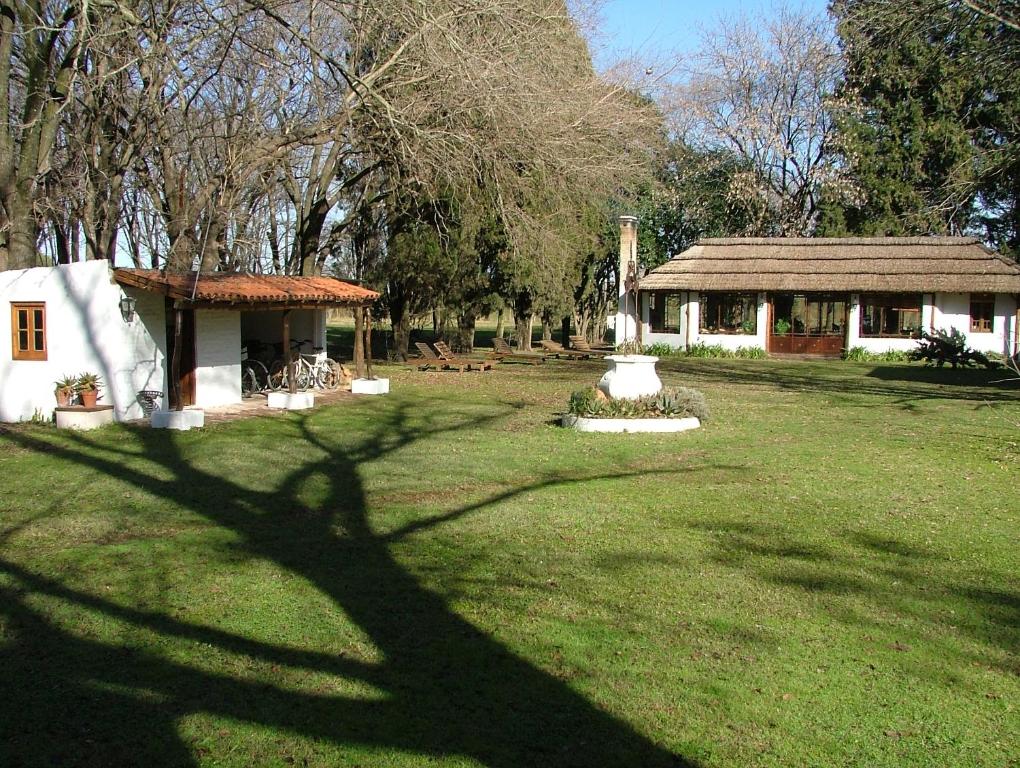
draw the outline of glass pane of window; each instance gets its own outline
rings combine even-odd
[[[28,330],[18,330],[18,351],[27,351],[29,348],[29,334]]]
[[[978,332],[991,332],[993,328],[994,304],[994,296],[990,294],[972,294],[970,307],[971,325],[971,331]]]
[[[668,332],[678,333],[680,329],[681,303],[680,295],[676,294],[667,294],[665,297],[665,327]]]
[[[756,330],[757,297],[753,294],[719,293],[708,293],[701,296],[701,331],[705,333],[739,333],[754,334]]]
[[[45,347],[44,334],[43,330],[39,329],[34,331],[34,351],[42,351]]]
[[[34,309],[34,330],[41,331],[44,327],[44,314],[42,309]]]
[[[27,331],[29,323],[28,319],[29,317],[29,313],[27,309],[19,309],[17,312],[17,326],[19,330],[25,330]]]
[[[861,296],[861,323],[860,332],[862,336],[891,336],[908,337],[921,328],[921,296],[917,294],[870,294]]]
[[[664,295],[655,293],[648,294],[649,310],[649,321],[650,329],[654,332],[658,332],[663,330],[664,316]]]
[[[794,296],[792,302],[790,313],[792,325],[792,332],[802,334],[807,332],[807,310],[806,301],[804,296]]]

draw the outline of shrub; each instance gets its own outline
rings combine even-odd
[[[741,346],[735,350],[734,355],[736,358],[749,359],[764,359],[767,355],[765,349],[756,346],[748,347]]]
[[[568,405],[568,411],[571,415],[593,418],[672,418],[695,417],[702,421],[708,420],[709,410],[703,395],[700,391],[684,387],[665,387],[656,394],[636,399],[610,399],[601,394],[595,387],[572,392]]]
[[[855,362],[909,362],[911,353],[903,350],[887,350],[880,352],[876,352],[870,351],[864,347],[858,346],[843,350],[842,359]]]
[[[676,348],[664,342],[659,342],[645,347],[645,354],[661,357],[673,357],[685,354],[683,348]]]
[[[942,366],[948,362],[954,370],[957,366],[970,367],[979,364],[987,368],[997,368],[1001,365],[983,354],[967,347],[965,335],[953,326],[948,333],[941,329],[931,332],[922,332],[917,347],[909,353],[909,359],[913,361],[922,360],[928,365]]]
[[[732,357],[733,353],[722,346],[718,344],[712,345],[707,345],[702,342],[699,342],[690,346],[686,351],[686,356],[697,358],[723,358]]]

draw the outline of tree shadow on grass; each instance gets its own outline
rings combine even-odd
[[[975,661],[1002,669],[1009,674],[1020,674],[1020,593],[1007,587],[982,587],[938,569],[939,556],[888,534],[854,529],[823,542],[799,542],[797,534],[780,525],[719,521],[691,526],[710,535],[714,546],[713,559],[723,565],[738,569],[774,585],[803,590],[823,599],[833,615],[844,622],[869,631],[882,628],[872,616],[881,615],[884,623],[890,610],[911,621],[897,621],[897,632],[914,635],[919,643],[943,645],[946,660],[958,654],[939,638],[964,633],[991,651],[978,658],[964,657],[966,664]],[[983,583],[995,580],[982,575],[977,580]]]
[[[55,452],[67,463],[112,476],[149,494],[172,498],[176,505],[234,533],[244,555],[270,561],[307,580],[345,612],[377,649],[380,662],[367,663],[265,643],[156,612],[123,606],[41,576],[12,562],[0,561],[0,624],[6,636],[0,650],[5,692],[0,703],[0,765],[190,765],[203,757],[179,737],[179,719],[198,713],[329,744],[373,749],[385,765],[396,752],[428,759],[468,758],[488,766],[564,765],[693,766],[692,762],[661,747],[460,617],[441,595],[426,588],[392,556],[391,545],[427,528],[467,514],[479,514],[508,497],[541,487],[603,479],[549,476],[431,519],[424,519],[385,534],[374,530],[358,468],[431,434],[479,427],[478,422],[447,425],[414,423],[400,407],[376,423],[373,433],[353,448],[320,438],[311,416],[293,419],[302,439],[322,455],[295,468],[272,492],[253,491],[237,481],[197,468],[183,454],[173,435],[149,429],[135,432],[150,469],[132,452],[94,443],[85,435],[58,440],[22,432],[9,437],[27,449]],[[366,698],[299,691],[174,660],[156,651],[183,642],[203,644],[211,654],[240,654],[262,662],[334,675],[369,686],[380,694]],[[158,636],[140,648],[104,641],[68,628],[57,615],[72,608]],[[311,479],[325,480],[330,489],[324,502],[311,507],[300,502],[300,487]]]
[[[1003,376],[1001,371],[939,369],[930,367],[899,365],[879,365],[862,374],[859,366],[836,361],[808,362],[743,361],[682,359],[665,361],[659,365],[660,373],[693,375],[702,380],[731,384],[762,385],[788,391],[851,396],[861,395],[888,398],[895,405],[908,409],[925,400],[962,400],[966,401],[1020,403],[1020,388],[1014,384],[993,384]]]

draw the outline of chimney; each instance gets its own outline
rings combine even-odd
[[[637,274],[637,217],[630,215],[619,216],[620,230],[619,277],[618,290],[618,310],[615,320],[615,342],[617,346],[638,338],[638,310],[633,294],[628,292],[628,277],[633,276],[636,280]]]

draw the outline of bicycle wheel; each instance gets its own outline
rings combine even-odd
[[[296,388],[303,391],[309,389],[313,384],[313,377],[310,368],[305,364],[298,362],[295,365],[295,374]]]
[[[251,397],[254,394],[259,391],[255,368],[251,365],[251,361],[242,361],[241,384],[241,393],[243,398]]]
[[[284,388],[287,382],[287,371],[283,360],[277,359],[272,364],[269,370],[268,379],[268,383],[270,391],[278,391]]]
[[[340,386],[342,377],[342,369],[339,363],[331,359],[327,358],[318,368],[317,372],[316,385],[322,389],[331,391],[336,389]]]
[[[265,393],[270,387],[270,381],[269,372],[265,365],[260,360],[249,360],[248,362],[253,374],[254,384],[254,393]]]

